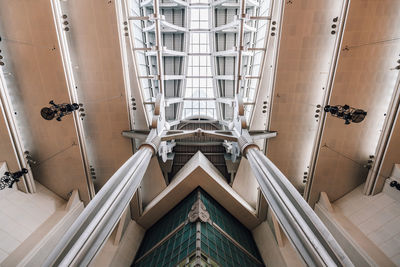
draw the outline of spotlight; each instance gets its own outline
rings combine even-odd
[[[351,122],[355,123],[359,123],[363,121],[365,118],[367,114],[367,112],[361,109],[357,109],[349,106],[350,105],[342,105],[344,106],[339,105],[333,106],[328,105],[324,107],[324,112],[329,112],[332,116],[340,118],[344,120],[346,125],[350,124]]]
[[[400,183],[399,183],[396,181],[392,181],[390,184],[391,187],[394,187],[398,190],[400,190]]]
[[[48,103],[52,105],[49,107],[45,107],[41,109],[41,116],[46,120],[51,120],[55,118],[56,118],[57,121],[61,121],[61,118],[66,115],[70,114],[74,111],[79,109],[79,105],[75,103],[69,104],[70,103],[55,104],[53,100],[52,100]]]
[[[21,177],[25,174],[28,173],[28,170],[24,168],[21,170],[13,173],[9,172],[5,172],[3,177],[0,178],[0,190],[2,190],[7,187],[10,188],[12,188],[14,183],[17,182],[19,182]]]

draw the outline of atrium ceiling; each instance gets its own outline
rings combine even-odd
[[[150,117],[155,96],[160,92],[164,92],[166,104],[166,117],[171,125],[176,125],[179,120],[194,116],[203,116],[220,120],[228,121],[233,119],[233,103],[237,92],[244,96],[244,101],[248,104],[246,111],[249,119],[256,96],[265,52],[266,36],[270,20],[271,2],[267,0],[259,2],[246,1],[244,9],[239,2],[231,1],[219,1],[211,2],[207,0],[179,1],[159,1],[158,6],[154,7],[155,1],[127,1],[127,7],[136,60],[143,97]],[[151,14],[160,14],[160,19],[155,19]],[[160,72],[164,81],[160,83]],[[245,19],[241,20],[242,12]]]
[[[396,93],[399,89],[397,65],[400,51],[400,2],[395,0],[345,0],[335,1],[301,0],[182,1],[90,0],[51,0],[0,0],[0,44],[2,112],[6,119],[1,125],[1,138],[5,141],[0,153],[14,171],[24,160],[29,162],[33,177],[64,199],[76,187],[86,204],[93,195],[132,154],[140,144],[120,135],[125,130],[148,130],[157,93],[163,92],[166,103],[166,118],[171,129],[177,129],[182,121],[200,117],[213,119],[222,127],[229,128],[234,115],[234,101],[237,94],[243,94],[250,130],[277,131],[278,136],[259,143],[267,155],[313,206],[321,191],[326,191],[333,202],[365,181],[379,145]],[[368,114],[363,123],[346,125],[344,121],[324,114],[323,107],[328,103],[334,105],[348,105],[366,110]],[[42,120],[39,110],[52,100],[57,103],[77,102],[84,105],[74,116],[66,116],[61,122]],[[12,153],[15,136],[10,139],[7,128],[15,128],[21,139],[20,150],[30,155],[25,159]],[[166,187],[165,179],[159,179],[154,187],[160,190]],[[143,188],[153,197],[158,192]],[[390,146],[394,147],[399,143],[392,139]],[[155,160],[154,168],[160,168]]]

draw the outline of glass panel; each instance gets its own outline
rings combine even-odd
[[[216,114],[215,109],[215,105],[210,105],[205,101],[199,101],[203,98],[214,98],[214,92],[211,67],[211,55],[190,55],[188,58],[188,70],[187,75],[194,78],[188,78],[186,84],[185,98],[194,98],[196,99],[185,100],[183,116],[185,117],[198,115],[207,116],[214,118]],[[206,8],[192,8],[190,11],[190,29],[209,29],[210,25],[209,16],[210,9]],[[209,53],[210,50],[209,33],[191,32],[190,37],[189,51],[193,53]],[[196,0],[191,3],[208,3],[208,1]]]

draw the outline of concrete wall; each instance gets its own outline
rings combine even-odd
[[[242,158],[236,175],[233,183],[232,188],[255,209],[257,207],[258,195],[258,189],[259,185],[252,171],[249,163],[247,159]]]
[[[143,208],[144,208],[160,193],[165,189],[167,185],[166,185],[157,157],[153,157],[150,162],[150,164],[146,171],[139,188],[140,194],[141,195]]]
[[[33,194],[27,194],[17,190],[15,184],[13,189],[6,188],[6,189],[0,191],[0,263],[19,246],[55,212],[67,203],[62,199],[40,184],[36,182],[37,193]]]
[[[253,236],[265,264],[272,267],[277,266],[287,266],[281,254],[280,250],[273,234],[267,222],[263,222],[257,227],[253,231]]]
[[[266,266],[275,267],[281,267],[286,266],[290,267],[305,266],[289,241],[281,229],[279,229],[279,237],[276,236],[274,227],[272,221],[271,212],[269,209],[268,214],[268,219],[252,230],[253,237],[255,241],[264,262]]]
[[[363,184],[343,197],[333,203],[336,211],[342,214],[353,224],[359,228],[361,232],[365,235],[388,257],[398,266],[400,266],[400,199],[397,200],[391,197],[386,193],[380,193],[374,196],[366,196],[362,194]]]
[[[96,257],[90,265],[90,266],[95,267],[104,267],[108,266],[113,267],[120,267],[131,266],[137,251],[144,236],[145,230],[134,221],[130,220],[128,225],[119,244],[115,244],[115,237],[116,231],[111,235],[109,239]]]

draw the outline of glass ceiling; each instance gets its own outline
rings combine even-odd
[[[213,84],[211,64],[210,45],[210,35],[209,31],[210,27],[209,15],[210,11],[209,8],[191,8],[189,26],[190,34],[188,64],[183,115],[184,118],[192,116],[207,116],[212,118],[216,118],[215,99],[214,88]],[[208,3],[208,1],[201,0],[201,3]]]
[[[230,121],[234,116],[234,108],[233,103],[237,88],[243,96],[245,104],[245,115],[249,121],[251,117],[257,94],[265,52],[266,40],[270,21],[266,19],[246,19],[244,27],[241,32],[239,16],[241,0],[156,0],[159,4],[159,11],[162,15],[160,31],[162,44],[161,59],[156,52],[157,30],[153,19],[138,19],[130,20],[131,41],[134,48],[134,60],[137,68],[143,100],[146,110],[148,121],[150,121],[156,95],[160,92],[161,81],[166,102],[166,119],[175,125],[182,119],[194,116],[204,116],[219,120]],[[154,0],[128,0],[129,6],[129,15],[133,18],[151,17],[154,12]],[[270,0],[247,0],[246,5],[245,15],[262,18],[270,17]],[[242,35],[244,49],[241,56],[242,60],[239,66],[238,58],[240,45],[238,41]],[[160,75],[159,63],[162,67]],[[237,80],[240,75],[241,79]]]

